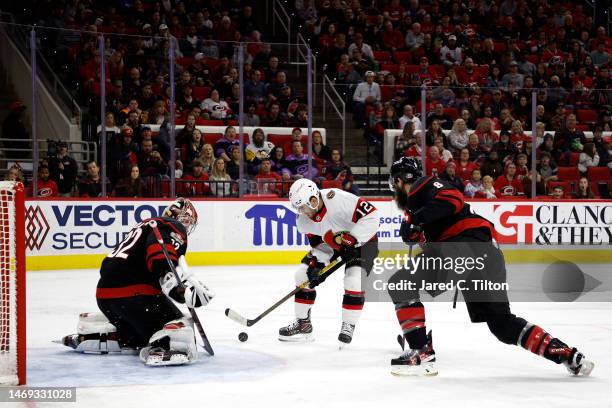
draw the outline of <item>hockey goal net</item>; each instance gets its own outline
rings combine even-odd
[[[0,385],[25,384],[25,352],[26,348],[25,329],[25,227],[24,219],[25,213],[23,184],[17,182],[1,181],[0,186]]]

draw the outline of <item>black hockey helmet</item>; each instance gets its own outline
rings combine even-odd
[[[394,185],[395,187],[396,180],[400,179],[406,183],[413,183],[419,178],[423,176],[423,171],[421,161],[415,157],[402,157],[392,164],[390,173],[389,184],[391,191],[395,190]]]

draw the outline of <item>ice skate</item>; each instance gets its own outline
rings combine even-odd
[[[353,333],[355,329],[355,325],[346,322],[342,322],[341,330],[339,334],[338,339],[340,343],[340,349],[341,349],[347,345],[352,342]]]
[[[428,333],[428,342],[425,347],[418,349],[408,349],[397,358],[391,360],[391,374],[398,376],[434,376],[438,374],[437,368],[435,366],[435,352],[432,346],[432,339],[431,332]]]
[[[313,331],[311,322],[309,317],[305,319],[300,319],[298,318],[293,322],[287,326],[283,327],[279,329],[279,340],[289,342],[309,342],[314,340],[312,332]]]

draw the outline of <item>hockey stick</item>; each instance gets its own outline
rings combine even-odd
[[[185,289],[185,286],[182,282],[182,280],[177,271],[175,266],[172,262],[166,248],[165,249],[165,244],[156,223],[150,224],[150,225],[157,240],[160,246],[172,273],[174,274],[181,292],[184,293]],[[198,316],[193,308],[187,307],[203,342],[203,347],[209,355],[214,356],[214,352],[206,335],[203,329],[202,325]]]
[[[309,281],[305,281],[290,292],[254,319],[248,319],[228,307],[225,311],[225,315],[231,319],[242,325],[249,327],[255,324],[283,303],[308,285]],[[327,273],[331,274],[345,264],[345,261],[341,259],[336,259],[320,271],[319,276]]]

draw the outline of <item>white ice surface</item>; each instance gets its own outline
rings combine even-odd
[[[217,294],[210,306],[198,312],[217,355],[209,358],[203,351],[199,361],[191,366],[168,368],[146,368],[133,356],[99,356],[78,354],[50,341],[75,332],[78,313],[97,310],[94,293],[99,272],[92,270],[27,273],[28,308],[28,381],[30,385],[54,385],[77,386],[77,404],[31,404],[27,406],[108,407],[155,407],[178,408],[184,406],[203,408],[232,407],[427,407],[539,407],[612,407],[612,303],[519,303],[512,305],[514,313],[542,326],[554,336],[580,348],[597,364],[591,378],[573,378],[561,367],[519,348],[498,343],[484,324],[471,324],[464,305],[460,303],[455,311],[448,303],[427,304],[428,327],[433,330],[439,375],[433,378],[400,378],[389,375],[390,360],[401,352],[395,338],[400,331],[391,304],[367,303],[351,346],[338,351],[337,336],[341,322],[342,282],[338,272],[319,288],[312,316],[316,342],[308,344],[288,344],[277,341],[278,328],[293,320],[293,302],[289,301],[257,324],[247,329],[228,319],[223,312],[229,306],[251,319],[291,289],[293,282],[293,269],[284,265],[192,268]],[[240,331],[248,331],[249,341],[241,344],[237,338]]]

